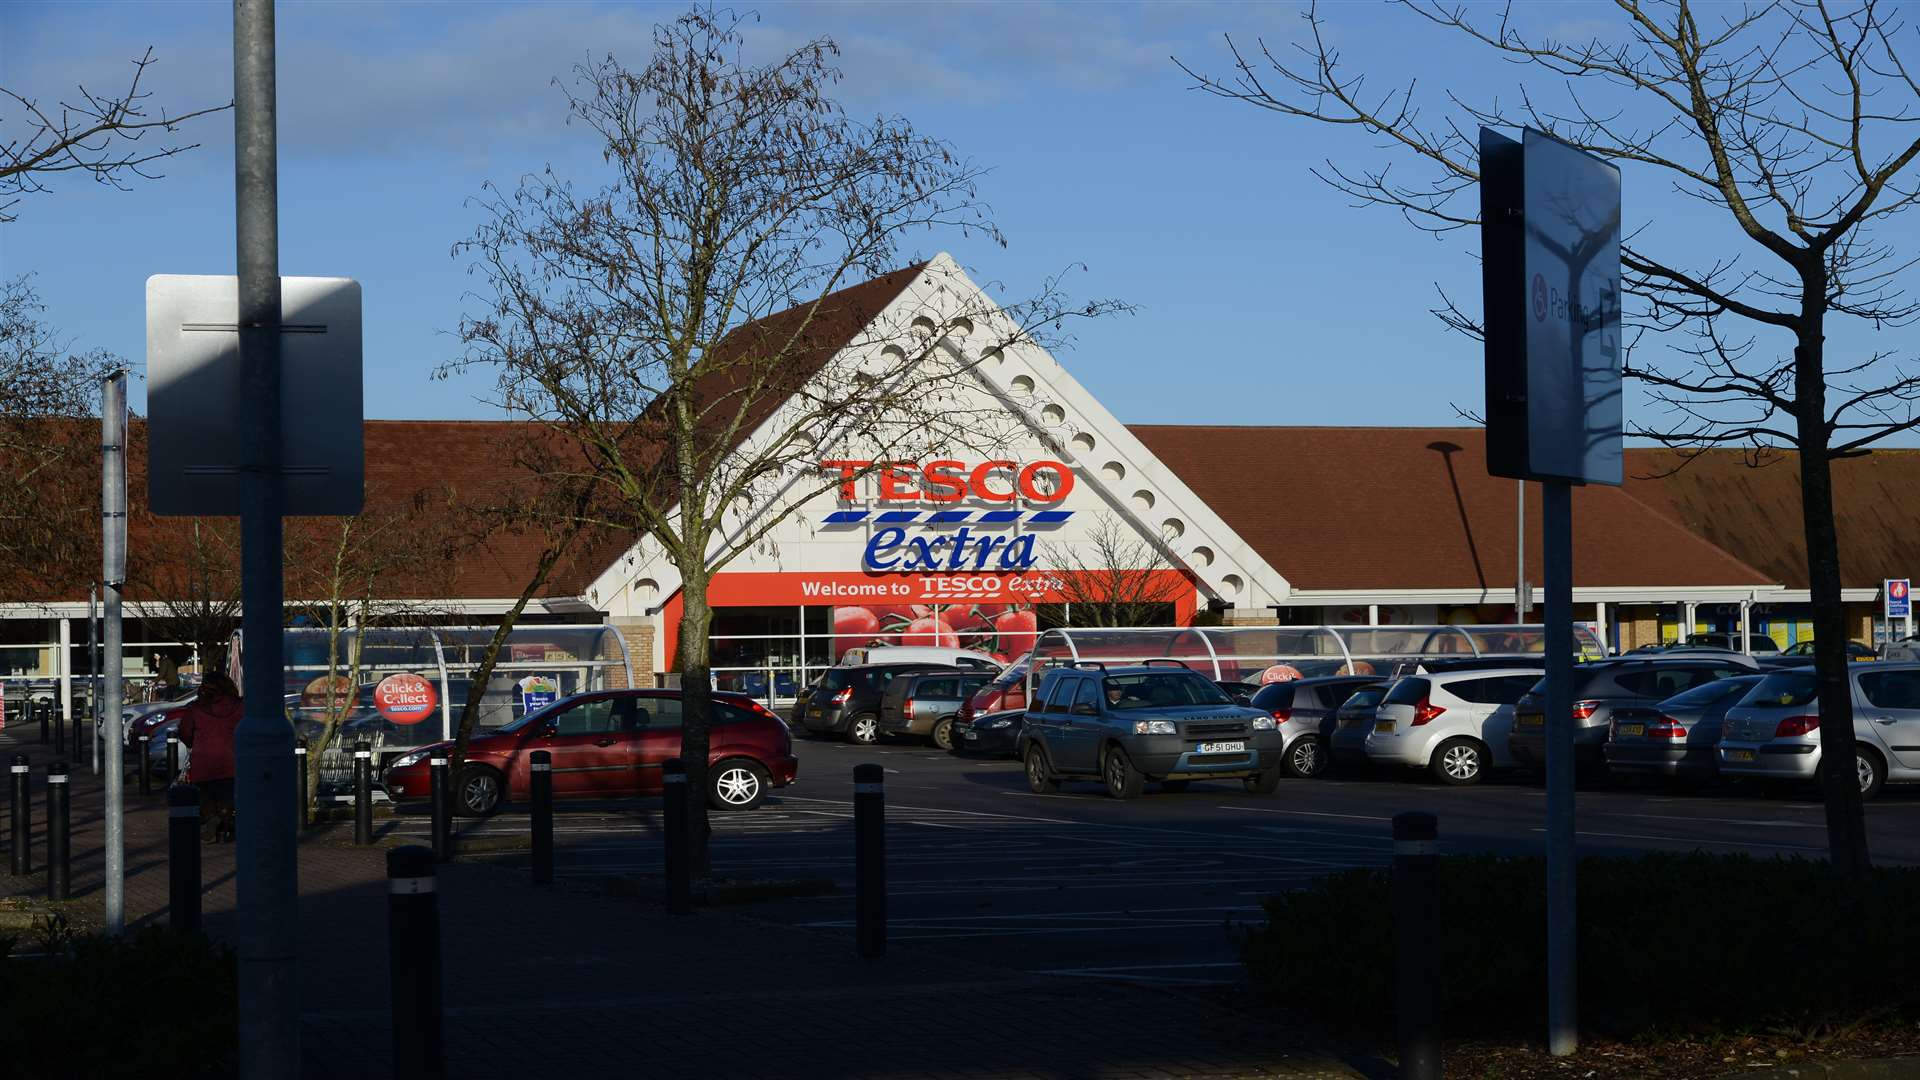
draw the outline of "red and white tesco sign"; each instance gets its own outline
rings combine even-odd
[[[373,695],[373,704],[380,715],[397,724],[406,725],[416,724],[430,717],[438,704],[437,692],[432,682],[416,674],[402,673],[389,676],[376,686]]]
[[[1027,463],[998,459],[971,465],[960,460],[942,459],[920,465],[912,462],[877,462],[870,460],[822,460],[821,468],[840,472],[840,499],[850,501],[858,499],[858,479],[869,473],[877,477],[879,502],[904,502],[956,503],[970,499],[992,503],[1010,503],[1022,498],[1032,502],[1053,503],[1063,502],[1075,483],[1071,468],[1060,461],[1044,460]],[[1042,489],[1038,478],[1044,474],[1053,476],[1052,491]]]

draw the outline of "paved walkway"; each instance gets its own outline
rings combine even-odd
[[[755,918],[748,909],[719,909],[675,920],[653,903],[610,896],[585,886],[535,887],[516,871],[456,862],[440,869],[449,1074],[467,1077],[588,1076],[1058,1078],[1356,1076],[1297,1032],[1234,1002],[1233,995],[1050,979],[895,946],[881,962],[861,962],[845,932],[806,931]],[[352,847],[348,830],[328,830],[307,838],[300,847],[303,1044],[309,1077],[390,1075],[384,850]],[[129,797],[126,819],[128,919],[133,926],[164,921],[167,887],[164,796]],[[90,770],[76,769],[73,794],[74,899],[64,906],[74,923],[99,925],[103,876],[101,788]],[[230,936],[235,898],[232,845],[203,846],[206,930]],[[23,730],[0,733],[0,760],[25,751],[34,761],[35,864],[44,866],[44,766],[51,756]],[[44,873],[23,880],[0,876],[0,895],[44,897]]]

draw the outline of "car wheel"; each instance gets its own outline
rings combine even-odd
[[[1038,744],[1030,743],[1025,753],[1024,762],[1026,777],[1030,791],[1036,794],[1047,794],[1058,792],[1059,781],[1053,777],[1044,752]]]
[[[1112,798],[1123,800],[1134,798],[1141,794],[1145,778],[1133,765],[1122,749],[1116,746],[1108,749],[1102,768],[1102,777],[1106,785],[1108,793]]]
[[[852,718],[847,728],[846,737],[848,742],[861,745],[870,745],[877,742],[879,736],[877,716],[870,714],[860,714]]]
[[[503,776],[495,770],[485,765],[469,764],[461,770],[454,810],[461,816],[474,817],[489,817],[498,811],[505,797]]]
[[[945,718],[938,721],[932,731],[931,736],[932,743],[936,748],[947,751],[953,751],[955,747],[953,735],[953,726],[954,722],[952,718]]]
[[[1282,764],[1287,775],[1299,778],[1314,778],[1325,772],[1327,767],[1327,758],[1318,736],[1303,736],[1295,741],[1285,754]]]
[[[1871,800],[1877,795],[1884,783],[1885,775],[1885,767],[1876,753],[1863,747],[1856,747],[1856,774],[1858,779],[1861,797],[1863,801]]]
[[[1262,795],[1269,795],[1277,790],[1281,777],[1281,767],[1275,766],[1263,770],[1254,776],[1245,778],[1243,782],[1245,789],[1250,793]]]
[[[1435,778],[1443,784],[1459,786],[1476,784],[1484,778],[1486,756],[1484,747],[1472,739],[1456,738],[1444,742],[1434,750],[1429,766]]]
[[[737,758],[723,761],[708,770],[707,787],[710,806],[716,810],[731,811],[749,810],[758,807],[764,799],[770,786],[770,778],[766,770],[752,761]]]
[[[1184,792],[1189,788],[1190,780],[1161,780],[1159,787],[1163,792],[1172,793]]]

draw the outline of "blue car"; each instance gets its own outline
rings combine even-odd
[[[1082,777],[1101,780],[1111,797],[1124,800],[1140,794],[1146,781],[1157,781],[1163,791],[1182,791],[1192,780],[1241,779],[1248,790],[1266,795],[1278,786],[1284,742],[1274,717],[1265,711],[1237,705],[1219,686],[1175,660],[1124,666],[1084,663],[1050,671],[1029,703],[1018,746],[1030,789],[1039,794],[1055,792],[1062,780]]]

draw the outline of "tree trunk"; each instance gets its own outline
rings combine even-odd
[[[449,776],[457,777],[462,766],[486,689],[497,665],[498,656],[513,628],[531,600],[544,586],[560,557],[578,530],[577,524],[551,542],[543,552],[534,574],[524,587],[512,608],[504,615],[494,633],[490,638],[478,667],[471,677],[469,694],[463,706],[458,727],[449,757]]]
[[[1863,892],[1871,867],[1864,825],[1863,803],[1856,774],[1854,722],[1837,535],[1834,517],[1828,438],[1825,422],[1824,383],[1821,329],[1816,317],[1811,332],[1803,333],[1796,355],[1796,379],[1800,397],[1798,418],[1803,526],[1807,551],[1819,704],[1821,757],[1817,775],[1825,804],[1831,867]]]
[[[681,756],[687,776],[689,848],[694,876],[704,878],[710,875],[709,827],[706,785],[712,708],[710,658],[710,634],[712,614],[707,597],[708,582],[704,564],[688,575],[683,567],[682,610],[679,626],[676,667],[680,677],[683,723]]]

